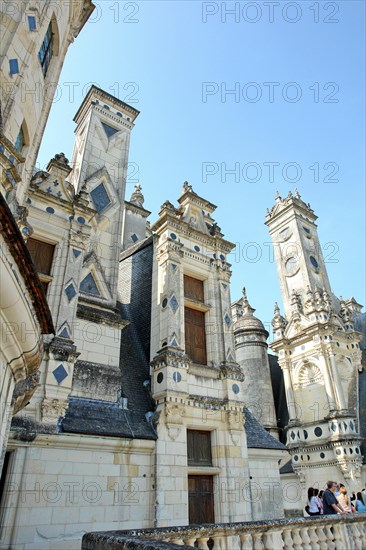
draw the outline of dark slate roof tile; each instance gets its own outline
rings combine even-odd
[[[244,410],[245,416],[245,427],[247,438],[247,442],[248,448],[276,449],[282,450],[286,450],[285,445],[277,440],[258,422],[250,411],[245,406]]]

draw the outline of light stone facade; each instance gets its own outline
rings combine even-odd
[[[94,8],[90,0],[69,3],[66,10],[63,1],[43,2],[32,0],[19,2],[1,1],[0,36],[0,160],[1,240],[0,267],[1,273],[1,337],[0,434],[0,467],[2,467],[7,438],[12,414],[26,405],[37,385],[39,374],[38,369],[44,350],[42,334],[53,333],[51,316],[36,273],[28,255],[22,237],[26,240],[32,231],[27,219],[25,199],[43,133],[56,90],[60,73],[69,45],[81,30]]]
[[[1,188],[22,231],[37,246],[53,246],[51,271],[42,274],[55,333],[42,339],[47,330],[47,311],[39,312],[21,269],[14,267],[2,232],[2,321],[6,327],[25,322],[25,337],[19,330],[5,331],[2,345],[1,444],[4,452],[13,412],[17,412],[9,434],[7,468],[0,512],[0,549],[79,548],[82,535],[88,531],[183,525],[189,523],[189,477],[202,476],[213,480],[214,521],[231,522],[283,517],[284,507],[298,511],[305,498],[297,488],[343,475],[347,483],[361,484],[359,453],[357,371],[360,367],[359,334],[353,330],[350,312],[359,306],[354,302],[340,302],[332,297],[322,256],[315,257],[319,267],[312,269],[304,259],[318,249],[313,212],[298,198],[278,199],[267,220],[275,239],[277,259],[288,324],[277,310],[274,323],[277,339],[273,346],[284,372],[290,423],[287,437],[295,471],[280,483],[279,462],[288,459],[287,450],[268,433],[278,437],[266,342],[268,335],[259,319],[255,318],[246,296],[231,305],[229,254],[234,245],[225,238],[212,216],[216,207],[185,183],[176,208],[166,200],[154,225],[150,228],[141,188],[138,184],[129,201],[124,201],[130,137],[138,111],[93,85],[76,115],[76,140],[71,164],[61,152],[52,159],[45,170],[34,172],[34,165],[55,89],[67,48],[92,12],[93,3],[82,0],[64,5],[60,2],[20,2],[15,12],[5,3],[1,99],[4,133],[1,137]],[[205,314],[205,364],[193,361],[188,352],[185,311],[185,307]],[[212,464],[189,464],[189,432],[209,432]],[[38,54],[49,29],[53,32],[53,53],[46,71],[42,71]],[[185,294],[184,275],[203,282],[204,300],[195,300]],[[293,244],[305,252],[300,267],[294,265],[293,257],[283,245]],[[326,401],[328,408],[313,422],[307,409]],[[29,385],[13,394],[16,382],[29,378]],[[15,286],[19,300],[8,302]],[[38,377],[33,378],[45,349]],[[20,127],[24,139],[20,149],[18,141]],[[303,222],[311,233],[302,235]],[[147,327],[146,303],[151,310]],[[32,265],[28,254],[24,263]]]
[[[278,355],[279,364],[283,372],[289,418],[287,429],[287,445],[292,456],[292,466],[302,485],[303,491],[302,501],[306,500],[306,491],[309,486],[323,486],[326,479],[341,480],[350,491],[357,491],[363,486],[361,444],[359,421],[360,410],[358,384],[359,374],[362,370],[360,343],[362,335],[354,329],[353,315],[361,308],[353,298],[347,302],[336,298],[332,293],[317,234],[316,217],[310,205],[304,203],[297,191],[294,197],[291,193],[285,198],[277,196],[275,205],[267,214],[266,222],[273,240],[277,266],[286,317],[282,317],[276,304],[273,324],[275,340],[270,346]]]
[[[1,548],[63,549],[67,547],[73,550],[80,548],[80,539],[84,532],[97,529],[122,529],[127,525],[136,528],[151,526],[153,518],[153,503],[151,485],[154,445],[153,441],[129,440],[63,434],[59,435],[38,435],[35,443],[27,447],[13,440],[10,445],[14,452],[14,459],[11,464],[11,483],[7,490],[7,505],[2,511]]]

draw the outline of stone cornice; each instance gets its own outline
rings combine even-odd
[[[129,454],[133,453],[150,454],[155,450],[155,440],[141,439],[124,439],[120,437],[108,437],[99,435],[97,436],[72,434],[61,433],[57,434],[46,434],[38,433],[33,440],[29,443],[16,439],[16,435],[10,432],[8,448],[13,449],[32,445],[32,447],[46,447],[56,449],[63,448],[73,450],[87,450],[98,451],[102,448],[104,452],[109,452]]]
[[[95,96],[100,99],[104,99],[110,102],[114,108],[126,111],[130,114],[133,122],[141,112],[105,91],[94,85],[92,85],[87,94],[84,100],[78,110],[73,120],[78,124],[85,114],[91,105],[92,101],[92,97]],[[131,128],[133,124],[121,119],[119,121],[119,117],[115,116],[112,117],[113,113],[109,113],[111,112],[104,110],[100,112],[102,112],[106,115],[113,118],[121,124]]]
[[[136,213],[141,215],[142,217],[147,218],[152,213],[142,207],[136,205],[130,202],[125,200],[124,202],[126,210],[129,210]]]
[[[203,233],[177,217],[177,211],[165,209],[158,220],[152,225],[151,230],[159,234],[170,229],[179,233],[184,237],[189,239],[193,237],[202,243],[207,245],[219,251],[227,253],[231,252],[235,248],[235,244],[217,235],[212,236],[207,233]]]
[[[95,308],[85,304],[79,303],[77,309],[77,317],[85,320],[94,322],[100,324],[104,324],[109,326],[113,326],[119,328],[123,328],[130,324],[129,321],[122,319],[120,313],[117,309],[110,309],[108,310]]]

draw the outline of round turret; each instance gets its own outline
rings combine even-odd
[[[234,325],[234,333],[245,331],[246,332],[260,332],[264,335],[266,340],[269,334],[264,327],[262,321],[253,315],[255,309],[251,307],[248,301],[246,293],[246,289],[244,287],[243,291],[242,306],[242,314],[238,315],[237,319]]]

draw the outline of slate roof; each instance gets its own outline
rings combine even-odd
[[[293,467],[292,464],[292,460],[290,459],[289,461],[280,468],[280,474],[294,473]]]
[[[282,450],[286,450],[285,445],[274,438],[255,418],[246,406],[244,409],[245,419],[245,429],[247,437],[247,442],[248,448],[276,449]]]
[[[285,427],[288,424],[289,418],[286,399],[284,380],[282,370],[279,365],[277,356],[268,353],[268,358],[269,362],[271,379],[273,391],[276,414],[277,421],[277,425],[279,429],[280,441],[286,442]]]
[[[136,414],[136,410],[124,410],[119,408],[118,403],[112,403],[98,400],[74,397],[69,397],[69,406],[62,424],[62,431],[70,433],[79,433],[93,435],[149,439],[156,439],[156,434],[151,424],[147,422],[145,417],[141,418],[141,414]]]
[[[151,296],[152,262],[153,254],[152,237],[134,245],[124,252],[120,266],[119,302],[117,306],[122,318],[127,320],[131,323],[121,331],[121,341],[120,367],[121,373],[121,395],[128,398],[128,410],[120,409],[119,403],[113,403],[99,400],[75,397],[69,397],[69,406],[61,427],[64,432],[145,439],[158,439],[151,421],[146,420],[146,413],[153,413],[155,405],[150,392],[149,353],[151,315]]]

